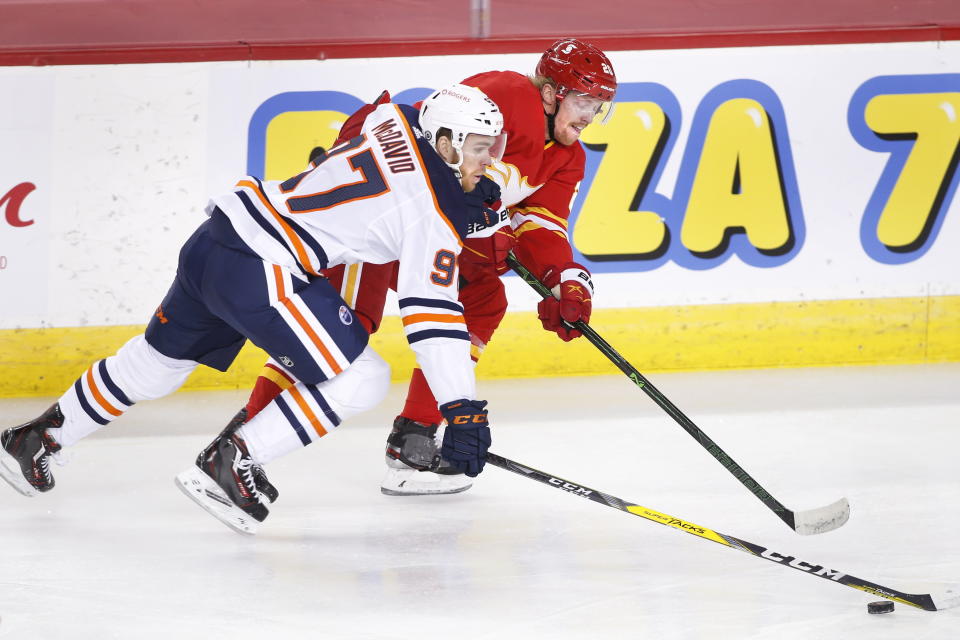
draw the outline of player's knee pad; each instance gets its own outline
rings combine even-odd
[[[390,366],[368,345],[357,359],[345,370],[330,380],[321,384],[318,388],[342,420],[373,408],[384,399],[389,389],[390,377]]]
[[[113,382],[123,391],[132,402],[158,398],[169,394],[178,389],[196,367],[198,363],[190,360],[179,360],[163,355],[147,342],[143,334],[133,338],[120,348],[116,355],[107,358],[105,363]]]

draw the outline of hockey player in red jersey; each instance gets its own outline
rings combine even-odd
[[[578,136],[613,99],[617,82],[609,59],[599,48],[572,38],[555,42],[540,58],[533,77],[510,71],[490,71],[467,78],[463,83],[481,89],[502,107],[507,147],[501,162],[495,162],[486,173],[500,188],[501,218],[492,225],[476,225],[466,240],[460,258],[460,298],[469,331],[473,359],[477,361],[506,312],[507,301],[499,275],[507,270],[503,259],[512,247],[518,259],[554,291],[556,298],[545,298],[537,308],[543,327],[568,341],[581,335],[563,323],[590,319],[593,288],[588,269],[574,262],[567,225],[569,208],[584,173],[585,155]],[[437,451],[435,440],[442,419],[423,371],[415,368],[410,384],[407,401],[388,438],[386,454],[388,470],[380,489],[387,495],[449,494],[470,488],[472,480],[444,463],[431,465]],[[381,320],[386,293],[398,265],[361,264],[341,266],[326,273],[370,332],[377,331]],[[280,363],[270,362],[261,375],[245,411],[252,416],[290,381]]]
[[[281,182],[245,176],[232,191],[210,199],[207,218],[183,246],[175,280],[143,335],[133,338],[114,355],[94,363],[42,416],[0,434],[0,476],[27,497],[54,488],[49,458],[121,416],[133,403],[173,393],[200,363],[226,371],[248,338],[280,362],[295,383],[271,400],[253,419],[224,430],[198,457],[194,466],[177,476],[178,486],[204,509],[238,532],[253,533],[278,493],[267,480],[261,465],[317,440],[344,420],[379,403],[389,386],[389,366],[367,345],[369,334],[321,271],[342,263],[399,261],[396,285],[406,337],[438,398],[438,409],[449,425],[440,451],[449,466],[472,477],[482,471],[490,438],[485,402],[477,400],[469,337],[457,295],[458,256],[468,229],[486,210],[472,207],[466,193],[475,190],[502,139],[502,117],[496,105],[478,89],[456,84],[433,93],[420,108],[383,103],[369,112],[358,135],[330,149],[305,172]]]
[[[506,312],[507,301],[499,275],[507,270],[503,260],[511,246],[519,260],[553,290],[557,298],[547,298],[538,305],[538,314],[544,327],[568,341],[581,335],[561,322],[589,321],[593,289],[589,271],[573,260],[567,224],[571,204],[584,173],[585,155],[579,140],[580,133],[614,97],[617,82],[610,61],[600,49],[571,38],[554,43],[540,58],[534,78],[510,71],[491,71],[467,78],[462,83],[480,88],[502,107],[508,146],[501,162],[493,164],[486,173],[501,187],[501,199],[509,214],[509,225],[475,230],[468,238],[460,258],[461,270],[460,301],[464,306],[474,360],[478,360]],[[386,457],[388,469],[380,488],[387,495],[409,495],[458,492],[470,487],[473,480],[444,465],[434,471],[411,471],[410,461],[426,460],[435,449],[434,436],[442,419],[431,405],[432,393],[420,369],[414,369],[405,405],[388,438]]]

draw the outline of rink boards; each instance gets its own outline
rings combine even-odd
[[[579,259],[596,274],[594,327],[640,369],[653,370],[950,361],[960,360],[960,219],[954,199],[960,120],[960,73],[960,48],[955,41],[610,53],[621,85],[609,120],[586,129],[587,171],[571,215],[570,233]],[[179,247],[199,222],[207,196],[229,188],[245,172],[279,179],[301,170],[312,147],[329,145],[346,115],[387,87],[399,101],[415,101],[433,87],[488,68],[530,70],[537,55],[507,54],[383,59],[0,68],[0,89],[19,98],[0,105],[6,137],[0,162],[0,373],[0,395],[56,394],[95,358],[109,354],[144,325],[172,279]],[[587,344],[565,344],[541,330],[533,312],[536,298],[518,278],[506,278],[511,311],[480,362],[480,376],[536,376],[611,372],[612,367]],[[248,349],[230,375],[199,371],[188,385],[198,388],[249,385],[264,356]],[[387,323],[374,341],[402,379],[412,362],[390,302]]]
[[[641,372],[719,368],[786,367],[960,361],[960,295],[925,298],[893,298],[810,302],[792,302],[596,310],[591,325]],[[8,330],[0,331],[0,368],[9,373],[0,382],[0,396],[55,395],[71,384],[92,361],[106,356],[143,329],[141,325]],[[542,330],[532,312],[510,312],[481,358],[477,373],[480,378],[536,377],[616,373],[615,367],[584,339],[566,344]],[[188,389],[250,388],[267,356],[248,342],[227,374],[201,366],[184,385]],[[391,315],[370,342],[392,366],[393,381],[405,381],[415,363],[411,351],[406,345],[398,317]]]

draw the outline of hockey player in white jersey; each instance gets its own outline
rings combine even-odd
[[[497,106],[478,89],[458,84],[432,93],[418,112],[412,107],[384,103],[368,114],[360,135],[327,151],[306,171],[283,182],[244,177],[231,192],[210,200],[207,219],[182,248],[176,279],[142,335],[130,340],[115,355],[94,363],[52,407],[34,421],[4,431],[0,439],[0,474],[21,493],[31,496],[54,487],[48,459],[116,418],[137,401],[164,396],[178,389],[199,363],[226,371],[247,338],[262,348],[298,381],[244,425],[226,429],[200,454],[194,466],[177,476],[177,485],[206,510],[235,530],[253,534],[278,494],[262,470],[264,464],[315,441],[346,419],[381,402],[389,385],[389,367],[367,344],[368,334],[320,271],[338,264],[399,261],[398,295],[405,334],[437,397],[439,407],[448,423],[441,450],[444,461],[473,477],[482,471],[490,436],[485,402],[477,400],[469,340],[457,295],[457,260],[468,225],[487,211],[469,204],[464,192],[472,192],[493,159],[503,152],[502,116]]]

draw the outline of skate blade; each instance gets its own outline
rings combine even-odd
[[[41,493],[27,481],[22,472],[18,461],[4,449],[0,448],[0,476],[6,481],[19,493],[27,497],[33,497]]]
[[[445,495],[463,492],[472,487],[473,481],[466,476],[462,475],[447,476],[425,471],[419,471],[412,469],[401,469],[389,468],[381,484],[381,493],[390,496]]]
[[[251,516],[232,503],[220,487],[197,467],[192,468],[177,475],[175,479],[176,484],[184,494],[215,518],[236,532],[247,535],[254,535],[257,531],[257,521]]]

